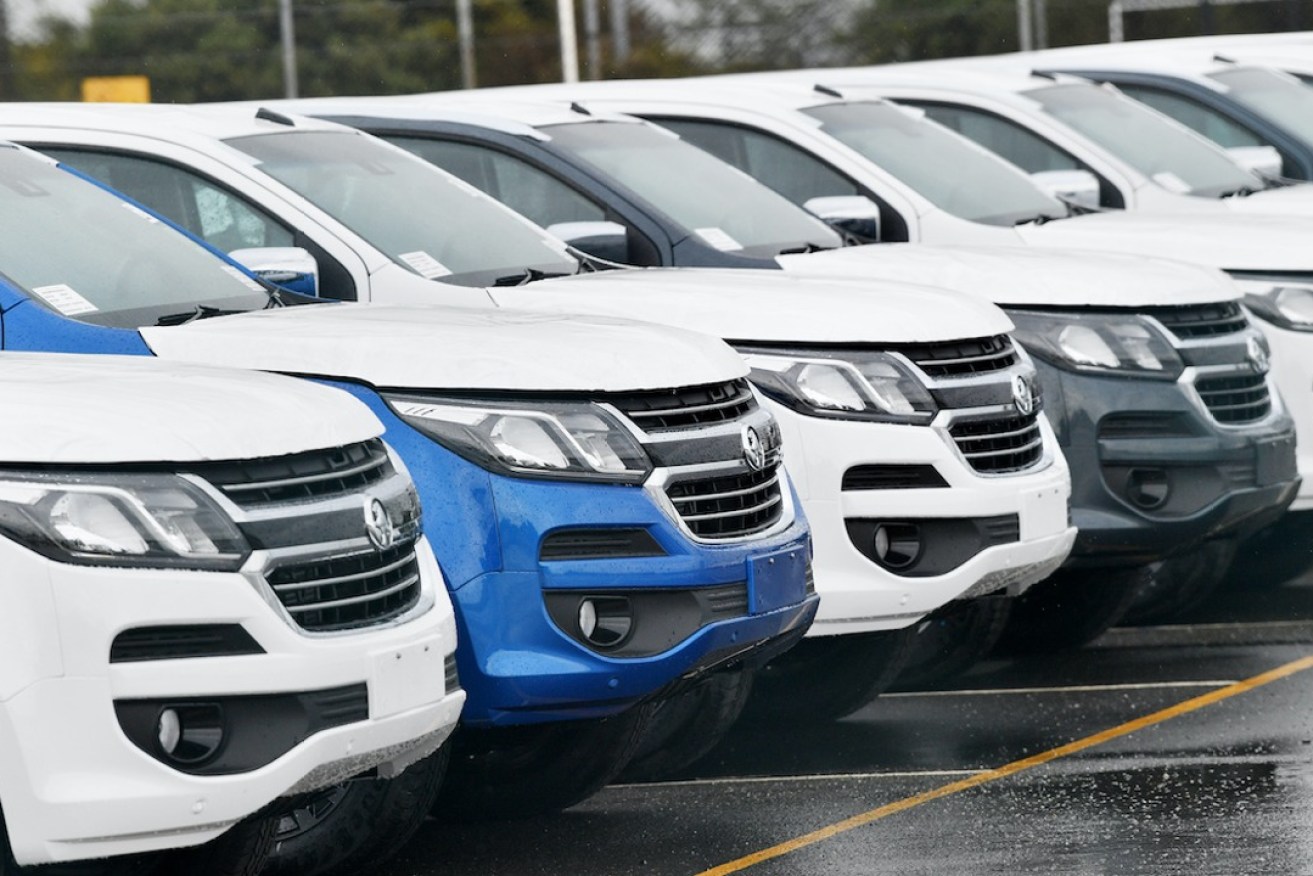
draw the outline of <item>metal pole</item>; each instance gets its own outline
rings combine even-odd
[[[628,0],[609,0],[608,9],[612,34],[612,45],[614,64],[624,64],[628,62],[631,50],[628,8]]]
[[[297,63],[293,17],[292,0],[279,0],[279,12],[285,94],[286,98],[293,99],[298,97]]]
[[[466,89],[476,88],[477,82],[475,55],[472,4],[472,0],[457,0],[457,23],[462,79],[462,86]]]
[[[1031,22],[1031,0],[1016,0],[1018,40],[1019,51],[1028,52],[1033,50]]]
[[[1037,49],[1046,49],[1048,45],[1047,0],[1034,0],[1034,42]]]
[[[13,88],[13,78],[11,74],[11,48],[8,23],[7,0],[0,0],[0,99],[11,100],[16,97]]]
[[[1124,41],[1124,19],[1123,8],[1121,0],[1113,0],[1108,4],[1109,43],[1118,43]]]
[[[1206,35],[1211,35],[1215,33],[1214,15],[1212,4],[1207,0],[1199,0],[1200,24],[1200,33]]]
[[[559,30],[562,73],[562,83],[575,83],[579,81],[579,69],[575,14],[573,0],[557,0],[558,26]]]
[[[583,0],[584,24],[587,65],[587,78],[594,80],[602,78],[602,67],[600,33],[600,23],[599,0]]]

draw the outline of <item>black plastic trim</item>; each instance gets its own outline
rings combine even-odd
[[[555,625],[571,638],[593,651],[612,657],[638,658],[663,653],[712,623],[747,616],[749,612],[748,585],[745,581],[705,588],[661,591],[622,589],[579,591],[546,591],[543,596],[548,613]],[[578,618],[582,602],[589,600],[628,600],[633,622],[632,631],[618,647],[604,648],[588,641],[579,629]]]
[[[846,491],[933,488],[947,488],[949,484],[932,464],[872,464],[852,467],[845,472],[842,479],[841,490]]]
[[[539,551],[539,560],[545,562],[555,561],[655,557],[666,556],[667,552],[645,528],[572,528],[557,530],[548,534],[541,543]]]
[[[122,663],[262,654],[266,652],[240,624],[212,624],[208,625],[179,625],[140,627],[126,630],[116,636],[110,648],[109,663]]]
[[[929,577],[951,572],[989,547],[1019,542],[1020,538],[1019,515],[1011,514],[983,518],[877,519],[851,518],[845,520],[847,531],[854,546],[871,561],[884,566],[876,557],[873,544],[876,528],[881,524],[913,525],[919,529],[922,548],[914,561],[899,568],[886,570],[902,577]]]

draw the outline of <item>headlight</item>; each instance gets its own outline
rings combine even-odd
[[[911,423],[927,423],[935,413],[935,403],[926,388],[895,358],[885,353],[853,351],[827,353],[822,351],[790,352],[747,347],[738,347],[751,369],[750,378],[765,394],[802,413],[815,416]]]
[[[1036,312],[1007,309],[1017,329],[1012,333],[1030,352],[1057,365],[1080,370],[1101,371],[1174,380],[1181,374],[1184,364],[1170,344],[1148,321],[1134,314],[1083,313],[1075,312]]]
[[[58,561],[92,565],[183,568],[228,571],[239,570],[251,549],[233,522],[203,491],[179,476],[164,474],[117,475],[96,473],[71,475],[0,472],[0,532],[33,550]]]
[[[1296,331],[1313,332],[1313,289],[1307,286],[1275,285],[1268,281],[1244,280],[1237,283],[1245,293],[1244,303],[1255,315],[1279,327]]]
[[[491,404],[390,395],[385,398],[401,418],[446,447],[488,469],[514,475],[637,484],[644,481],[653,468],[649,458],[634,436],[604,408],[592,403]]]

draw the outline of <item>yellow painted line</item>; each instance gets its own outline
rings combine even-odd
[[[1211,691],[1178,704],[1087,737],[970,777],[865,812],[769,848],[701,872],[696,876],[728,876],[769,860],[775,859],[909,809],[995,781],[1005,778],[1187,714],[1300,672],[1313,668],[1313,656],[1308,656],[1245,680]]]

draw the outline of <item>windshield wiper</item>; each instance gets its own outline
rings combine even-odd
[[[520,272],[496,278],[491,285],[496,287],[518,286],[544,279],[569,276],[566,272],[549,272],[531,267],[527,267]]]
[[[1223,200],[1231,198],[1244,198],[1254,194],[1256,190],[1248,187],[1243,187],[1233,190],[1221,192],[1217,197]]]
[[[197,304],[190,310],[162,316],[157,319],[155,326],[172,326],[183,325],[196,320],[245,312],[240,310],[227,310],[203,304]]]
[[[810,242],[798,247],[783,248],[776,255],[807,254],[828,251],[832,248],[825,246]],[[847,235],[844,240],[847,242]]]

